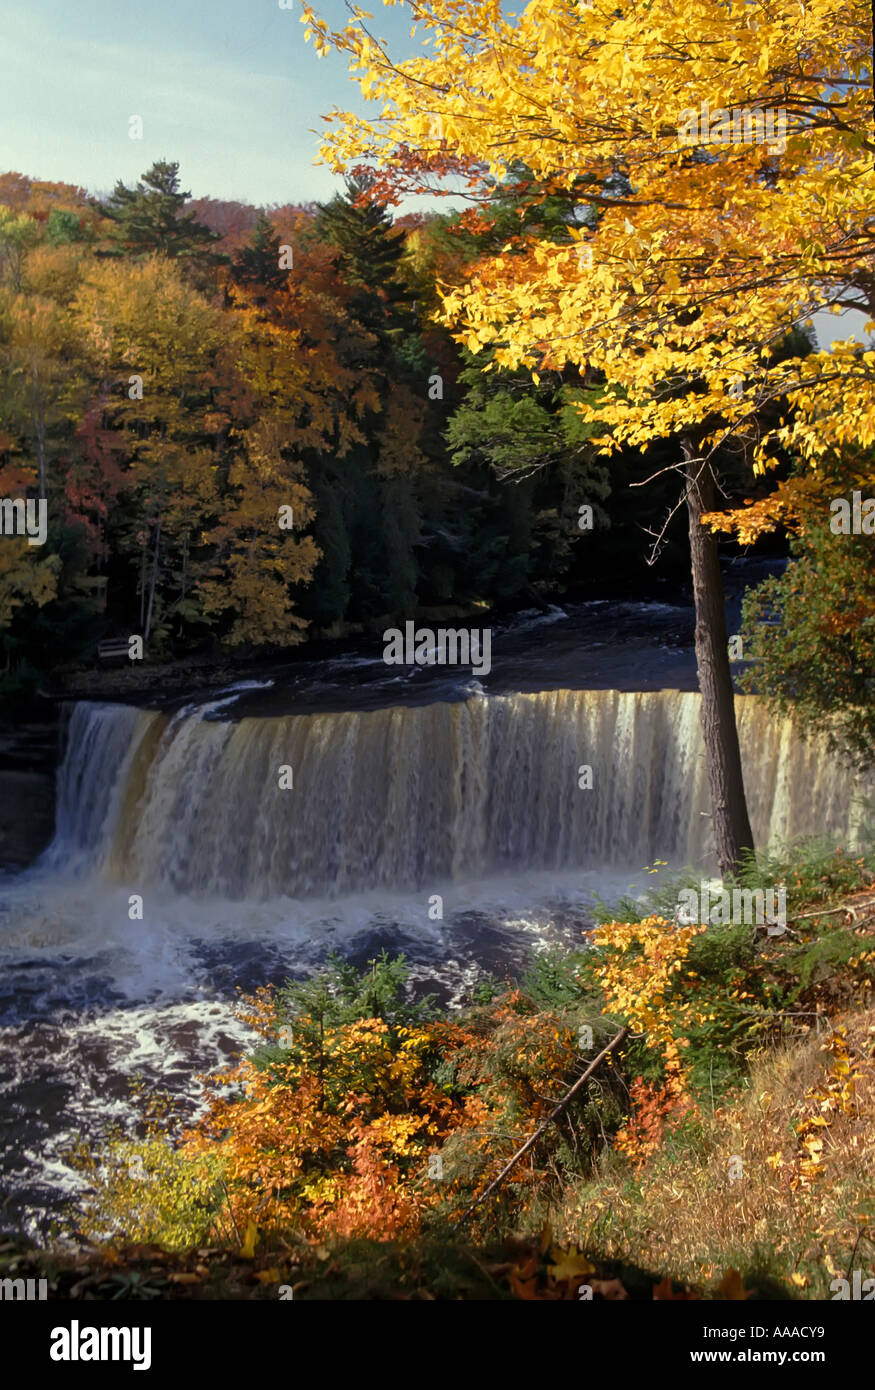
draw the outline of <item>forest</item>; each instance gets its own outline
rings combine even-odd
[[[654,499],[631,505],[616,496],[644,465],[633,450],[609,479],[571,405],[587,388],[569,371],[535,389],[522,373],[499,373],[486,388],[469,355],[430,321],[440,280],[503,233],[469,230],[462,215],[392,217],[359,179],[329,205],[262,209],[185,196],[176,164],[159,162],[133,190],[120,185],[103,205],[75,189],[2,176],[3,417],[1,492],[48,500],[49,546],[5,545],[2,611],[6,690],[18,688],[60,663],[93,660],[96,639],[115,632],[141,632],[152,660],[224,644],[257,648],[293,646],[309,634],[342,635],[420,609],[524,604],[532,590],[598,583],[608,555],[621,558],[615,572],[646,574],[646,550],[638,540]],[[506,224],[515,212],[514,185],[496,191],[496,221]],[[596,512],[585,549],[578,510],[586,503]],[[564,208],[555,199],[542,224],[561,227]],[[675,542],[662,567],[677,574],[682,546]]]
[[[414,613],[449,617],[547,603],[551,597],[683,591],[689,584],[689,549],[672,466],[676,444],[669,430],[643,448],[625,443],[607,460],[577,407],[600,402],[607,392],[605,371],[566,365],[534,377],[521,367],[491,371],[434,318],[441,288],[514,236],[570,243],[572,232],[599,220],[576,192],[534,190],[526,168],[491,186],[477,212],[392,215],[364,172],[327,206],[257,208],[185,195],[176,164],[160,160],[133,189],[120,183],[104,203],[78,189],[5,173],[0,184],[0,495],[46,500],[49,543],[36,547],[10,536],[0,551],[0,696],[11,710],[24,706],[52,672],[93,667],[101,639],[139,633],[149,662],[232,649],[271,655],[310,639],[377,631]],[[864,756],[873,730],[866,711],[875,662],[872,632],[875,583],[865,534],[832,545],[827,501],[852,496],[871,468],[871,452],[845,446],[818,477],[783,447],[772,459],[769,485],[751,471],[748,452],[732,440],[718,455],[721,488],[728,503],[778,504],[774,522],[748,508],[741,553],[794,553],[788,571],[749,599],[748,652],[768,696],[816,725],[842,725],[844,746]],[[775,364],[812,351],[812,330],[789,329],[771,353]],[[756,410],[755,431],[774,425],[781,398]]]

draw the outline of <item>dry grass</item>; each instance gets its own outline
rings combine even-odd
[[[643,1170],[636,1170],[615,1155],[607,1155],[595,1180],[571,1188],[553,1225],[562,1238],[581,1241],[591,1253],[667,1273],[693,1286],[708,1287],[732,1266],[745,1274],[747,1286],[766,1294],[778,1285],[802,1298],[831,1298],[829,1282],[852,1266],[875,1274],[875,1196],[871,1174],[875,1153],[875,1008],[868,1007],[833,1021],[846,1028],[852,1068],[857,1072],[850,1101],[825,1102],[813,1092],[832,1079],[834,1094],[841,1085],[836,1059],[825,1047],[826,1031],[766,1054],[753,1063],[748,1086],[732,1104],[684,1122]],[[820,1159],[810,1180],[799,1164],[805,1157],[797,1126],[817,1115],[828,1121],[807,1132],[823,1141]]]

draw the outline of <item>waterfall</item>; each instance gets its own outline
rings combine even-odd
[[[45,857],[52,867],[89,867],[98,860],[107,824],[115,819],[132,760],[147,730],[158,717],[129,706],[102,705],[79,702],[74,707],[66,727],[66,753],[58,773],[56,799],[55,837]]]
[[[697,693],[670,691],[639,693],[565,690],[376,710],[223,721],[204,718],[204,709],[171,717],[124,706],[77,704],[59,782],[56,838],[49,852],[54,864],[85,865],[110,880],[238,899],[346,895],[372,888],[418,889],[442,879],[465,880],[504,870],[643,866],[658,858],[713,867],[706,772]],[[738,697],[737,706],[746,787],[756,842],[830,832],[849,844],[859,831],[861,811],[845,767],[817,740],[800,742],[786,721],[772,719],[756,697]],[[580,766],[592,767],[592,789],[579,787]],[[291,768],[292,788],[280,788],[280,768]]]

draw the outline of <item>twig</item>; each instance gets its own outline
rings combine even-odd
[[[465,1209],[460,1218],[460,1224],[464,1222],[475,1208],[498,1187],[523,1156],[531,1149],[539,1137],[564,1109],[610,1051],[625,1039],[629,1031],[628,1027],[623,1027],[574,1083],[534,1133],[514,1155],[501,1172],[485,1190]]]
[[[837,913],[838,912],[846,912],[850,910],[846,907],[840,906],[831,909],[819,910],[815,912],[797,915],[791,919],[794,922]]]
[[[845,1278],[846,1282],[850,1282],[851,1272],[852,1272],[855,1258],[860,1239],[866,1227],[861,1227],[858,1231],[854,1246],[851,1254],[851,1258],[846,1273]]]
[[[231,1205],[229,1192],[224,1179],[220,1179],[220,1184],[225,1195],[229,1217],[237,1238],[238,1244],[242,1246],[243,1242]]]

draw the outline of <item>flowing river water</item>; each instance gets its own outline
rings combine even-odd
[[[414,981],[451,1005],[464,997],[483,969],[504,977],[552,942],[579,944],[592,920],[592,900],[643,889],[656,858],[713,872],[705,765],[687,608],[666,604],[598,603],[519,616],[493,633],[493,670],[482,684],[464,670],[386,667],[379,647],[261,677],[193,700],[132,705],[81,701],[65,711],[54,842],[34,867],[0,879],[0,1152],[4,1226],[46,1235],[82,1186],[66,1155],[78,1137],[94,1145],[112,1124],[133,1125],[132,1081],[170,1092],[190,1114],[199,1094],[195,1076],[245,1047],[251,1036],[235,1016],[236,991],[312,971],[332,949],[363,964],[383,947],[407,953]],[[827,832],[852,842],[864,815],[862,792],[820,742],[802,743],[754,697],[737,699],[746,788],[757,842]],[[592,788],[579,786],[584,765],[592,769]]]

